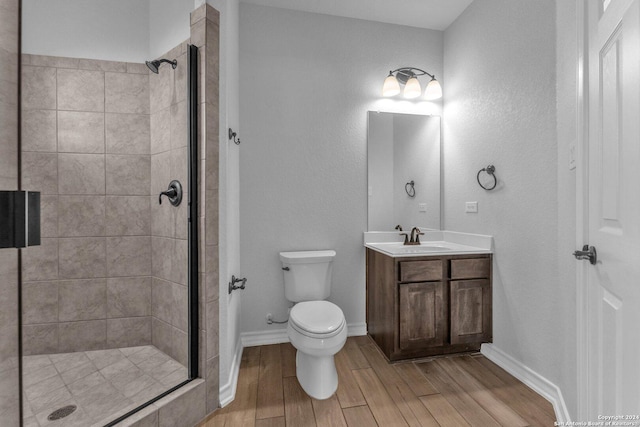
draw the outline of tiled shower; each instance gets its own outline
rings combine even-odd
[[[23,418],[25,426],[102,426],[188,379],[190,362],[189,315],[188,163],[189,144],[187,40],[161,56],[178,60],[176,69],[165,63],[155,75],[144,64],[27,54],[22,54],[21,153],[22,188],[41,192],[41,245],[22,249],[22,338]],[[167,425],[188,424],[218,407],[218,277],[217,270],[218,72],[218,12],[206,4],[191,14],[191,43],[199,48],[198,127],[197,131],[199,198],[196,221],[200,227],[198,269],[195,275],[199,291],[199,348],[193,348],[203,382],[194,381],[188,391],[197,395],[179,410],[166,412]],[[174,178],[183,183],[183,202],[176,208],[159,195]],[[56,410],[76,406],[74,413],[57,421],[49,418]]]

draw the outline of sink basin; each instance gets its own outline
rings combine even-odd
[[[400,242],[394,242],[392,243],[380,243],[368,244],[372,248],[391,255],[420,254],[429,254],[447,252],[451,251],[455,249],[442,243],[444,242],[431,243],[427,242],[419,245],[405,245]]]
[[[419,253],[436,252],[449,251],[453,249],[444,246],[436,245],[431,245],[409,246],[403,246],[399,248],[394,248],[395,253]]]

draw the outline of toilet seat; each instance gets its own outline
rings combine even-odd
[[[345,327],[345,319],[342,310],[336,305],[327,301],[307,301],[298,303],[291,309],[289,323],[296,331],[303,335],[314,338],[326,339],[338,335]]]

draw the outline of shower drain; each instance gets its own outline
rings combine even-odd
[[[63,407],[56,410],[50,414],[47,418],[49,421],[53,421],[61,419],[66,417],[73,413],[77,408],[77,406],[75,405],[69,405],[64,407]]]

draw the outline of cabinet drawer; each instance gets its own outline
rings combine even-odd
[[[443,270],[441,260],[431,260],[427,261],[407,261],[399,262],[399,282],[412,282],[435,281],[442,280]]]
[[[453,279],[489,278],[491,263],[490,258],[474,258],[470,259],[455,259],[450,261],[450,278]]]

